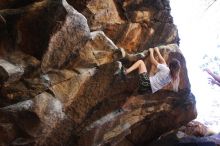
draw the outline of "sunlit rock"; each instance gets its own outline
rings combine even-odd
[[[89,25],[92,30],[103,30],[106,34],[109,37],[115,42],[117,46],[124,48],[129,52],[142,51],[150,47],[155,46],[159,44],[163,44],[178,43],[179,39],[177,29],[173,23],[173,19],[170,14],[170,10],[169,1],[166,0],[164,1],[159,0],[155,1],[142,1],[144,0],[135,1],[131,0],[127,1],[118,1],[112,2],[112,0],[101,1],[95,0],[85,0],[80,2],[74,3],[70,0],[68,1],[87,17]]]
[[[119,24],[124,22],[120,16],[119,11],[118,13],[116,2],[112,0],[90,0],[87,5],[87,9],[91,14],[92,21],[90,21],[91,28],[94,29],[100,28],[104,25],[102,24],[106,24],[106,22],[110,24]]]
[[[195,105],[195,98],[191,92],[187,71],[185,59],[178,46],[178,35],[176,26],[173,24],[168,1],[145,1],[141,0],[137,1],[90,0],[74,1],[69,0],[73,7],[64,0],[51,0],[24,2],[18,5],[16,0],[13,8],[5,4],[0,11],[0,16],[4,17],[6,24],[1,18],[0,29],[4,31],[0,36],[0,52],[1,58],[9,63],[4,69],[9,66],[22,66],[24,73],[8,84],[1,84],[0,95],[0,133],[5,132],[0,140],[3,145],[63,146],[105,146],[109,145],[122,146],[133,146],[148,143],[165,133],[186,124],[197,116]],[[125,82],[113,73],[118,69],[115,61],[122,61],[124,66],[128,67],[135,61],[143,58],[149,71],[150,66],[148,48],[159,46],[161,53],[168,63],[172,58],[177,58],[181,63],[180,81],[179,92],[174,93],[169,85],[154,94],[146,94],[142,95],[137,92],[138,86],[138,76],[136,72],[129,74]]]
[[[22,67],[14,65],[7,61],[2,59],[0,59],[0,83],[8,83],[16,81],[20,79],[24,72]]]
[[[102,31],[91,32],[91,39],[85,44],[84,48],[79,51],[80,57],[81,59],[90,64],[90,66],[94,65],[99,66],[105,64],[110,63],[119,59],[125,57],[123,53],[118,48]]]
[[[86,18],[81,14],[79,13],[73,8],[64,0],[63,1],[63,6],[65,9],[67,13],[65,20],[62,25],[60,29],[50,38],[49,43],[48,49],[44,55],[42,61],[42,70],[45,72],[53,68],[59,68],[63,67],[71,61],[77,56],[77,52],[84,44],[88,39],[90,35],[90,31],[87,22]]]

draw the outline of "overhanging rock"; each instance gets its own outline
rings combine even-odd
[[[0,35],[0,51],[1,59],[11,64],[6,67],[23,67],[23,72],[11,72],[4,67],[5,72],[10,76],[19,75],[8,83],[9,77],[3,81],[7,83],[1,84],[0,93],[0,135],[0,145],[61,146],[106,146],[110,145],[121,146],[135,146],[150,142],[166,132],[184,125],[196,117],[195,98],[191,92],[187,71],[185,59],[178,46],[178,35],[176,26],[173,24],[168,1],[132,1],[95,0],[69,1],[75,4],[73,9],[65,0],[41,0],[27,3],[15,4],[13,10],[10,2],[10,6],[4,5],[0,13],[6,22],[0,30],[4,30],[4,35]],[[144,59],[148,70],[150,66],[148,52],[148,48],[159,46],[161,53],[168,63],[174,57],[181,62],[179,93],[172,92],[169,85],[154,94],[147,94],[141,95],[137,93],[138,81],[138,76],[136,72],[129,74],[125,82],[113,74],[117,70],[116,61],[122,61],[126,68],[139,59]],[[121,107],[127,107],[125,112]]]

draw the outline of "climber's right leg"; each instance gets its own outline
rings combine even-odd
[[[125,74],[128,74],[133,71],[137,69],[138,69],[139,74],[141,74],[145,72],[147,72],[147,70],[144,62],[142,61],[144,60],[139,60],[132,65],[132,66],[125,70]]]

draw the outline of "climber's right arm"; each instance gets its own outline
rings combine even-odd
[[[154,57],[154,49],[152,48],[149,49],[150,55],[150,60],[153,65],[157,66],[159,64],[155,58]]]

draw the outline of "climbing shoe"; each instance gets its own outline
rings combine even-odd
[[[126,69],[125,68],[120,61],[115,62],[117,63],[118,68],[114,74],[114,75],[118,76],[123,80],[125,81],[126,79],[126,73],[125,75]]]

